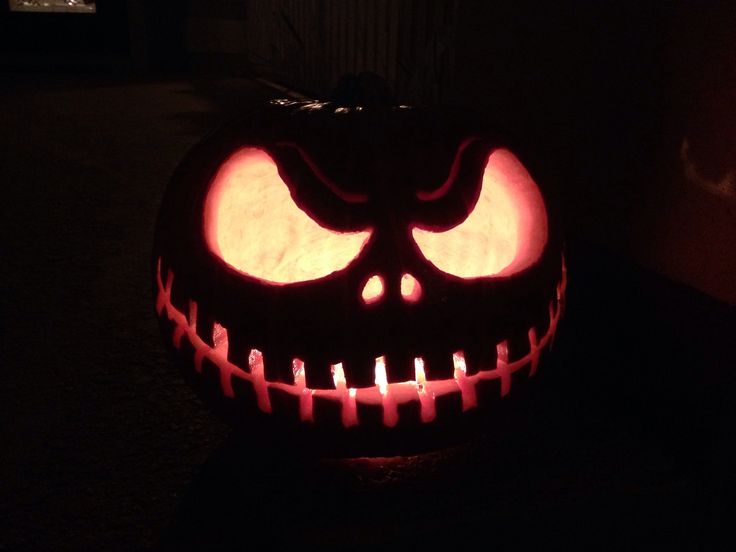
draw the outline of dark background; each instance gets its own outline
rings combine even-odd
[[[378,2],[197,1],[182,2],[98,2],[96,15],[11,13],[0,3],[0,180],[2,187],[0,404],[3,411],[0,460],[0,549],[172,549],[254,545],[258,538],[274,545],[461,544],[478,535],[490,545],[502,541],[563,543],[583,539],[599,545],[677,542],[689,547],[704,546],[729,527],[733,481],[736,259],[736,9],[729,3],[624,3]],[[153,314],[149,270],[151,241],[158,204],[170,174],[188,148],[212,128],[287,88],[308,95],[326,95],[341,73],[372,70],[388,79],[402,102],[474,106],[540,152],[546,176],[561,190],[568,240],[570,280],[568,309],[552,360],[539,383],[509,403],[486,435],[455,449],[418,457],[351,461],[307,459],[277,443],[265,449],[234,436],[198,402],[166,357]]]

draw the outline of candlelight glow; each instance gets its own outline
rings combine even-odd
[[[423,254],[431,263],[444,272],[464,278],[487,277],[497,275],[510,275],[529,266],[539,258],[547,241],[547,217],[544,202],[539,190],[529,174],[517,158],[509,150],[499,149],[490,155],[483,177],[481,193],[473,210],[462,223],[445,232],[434,232],[416,225],[411,231]]]
[[[421,284],[410,274],[406,273],[402,275],[401,282],[401,293],[403,298],[407,301],[412,303],[416,302],[421,298],[422,292]]]
[[[285,284],[317,279],[341,270],[357,257],[370,236],[370,230],[355,232],[337,232],[320,226],[295,204],[287,187],[279,175],[276,164],[265,151],[247,146],[239,150],[228,159],[217,172],[206,199],[204,214],[204,233],[209,248],[229,265],[240,272],[273,284]]]
[[[373,275],[368,280],[364,286],[361,294],[363,301],[367,304],[373,303],[379,300],[383,294],[384,285],[383,284],[383,279],[377,275]]]
[[[387,390],[388,385],[386,369],[385,361],[385,357],[382,356],[375,359],[375,383],[378,387],[381,395],[385,395]]]

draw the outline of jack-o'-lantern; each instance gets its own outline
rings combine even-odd
[[[343,439],[370,434],[372,439],[401,435],[401,439],[433,427],[453,430],[471,413],[499,401],[538,371],[540,358],[550,346],[561,316],[565,287],[565,268],[558,228],[544,194],[511,146],[470,117],[402,106],[350,105],[330,102],[278,100],[210,136],[187,154],[167,189],[159,217],[154,249],[154,284],[157,312],[166,338],[197,387],[214,382],[217,389],[207,399],[225,405],[231,419],[256,419]]]

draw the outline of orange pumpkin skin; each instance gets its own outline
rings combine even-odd
[[[430,448],[468,424],[468,420],[500,400],[540,369],[540,361],[550,346],[563,311],[566,276],[559,226],[546,194],[510,143],[471,115],[400,107],[358,106],[279,100],[212,134],[192,150],[177,169],[165,193],[156,230],[153,261],[155,308],[165,339],[196,389],[234,424],[300,435],[322,442],[347,443],[357,451],[368,443],[411,449]]]

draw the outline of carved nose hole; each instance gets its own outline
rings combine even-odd
[[[382,276],[375,274],[370,276],[364,285],[361,294],[363,302],[368,305],[377,302],[383,296],[384,290],[384,282]]]
[[[401,278],[401,294],[405,301],[412,303],[418,302],[422,294],[422,287],[416,278],[410,274],[404,273]]]

